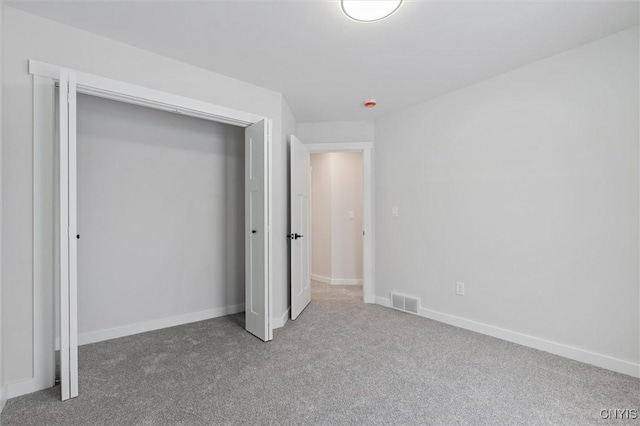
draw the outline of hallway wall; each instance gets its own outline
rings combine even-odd
[[[363,240],[362,236],[363,226],[363,153],[353,152],[311,154],[312,181],[312,277],[316,280],[337,284],[362,284]]]

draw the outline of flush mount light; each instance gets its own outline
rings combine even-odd
[[[396,12],[402,3],[402,0],[341,0],[341,7],[346,16],[356,21],[363,22],[372,22],[381,20]]]

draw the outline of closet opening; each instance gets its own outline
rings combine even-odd
[[[34,325],[34,375],[43,383],[53,384],[58,370],[62,400],[78,396],[78,346],[245,311],[244,328],[262,340],[272,340],[270,279],[271,211],[269,184],[271,123],[268,118],[30,60],[30,71],[34,76],[34,302],[37,314]]]
[[[78,267],[78,344],[82,345],[180,323],[244,311],[245,248],[244,237],[244,128],[86,95],[77,96],[77,157]]]

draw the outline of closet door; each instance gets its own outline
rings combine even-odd
[[[245,133],[245,272],[245,324],[246,330],[262,340],[267,341],[271,339],[268,280],[269,276],[269,262],[268,255],[269,251],[268,200],[268,168],[269,136],[268,122],[263,120],[246,128]]]
[[[60,366],[61,400],[78,397],[78,356],[77,333],[77,238],[77,195],[76,174],[77,170],[76,159],[76,89],[75,74],[62,69],[59,81],[59,160],[58,168],[59,172],[59,242],[60,264],[59,273],[60,293]]]

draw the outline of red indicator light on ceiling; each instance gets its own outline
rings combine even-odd
[[[377,103],[375,100],[371,99],[364,102],[364,107],[370,109],[374,108],[377,104]]]

